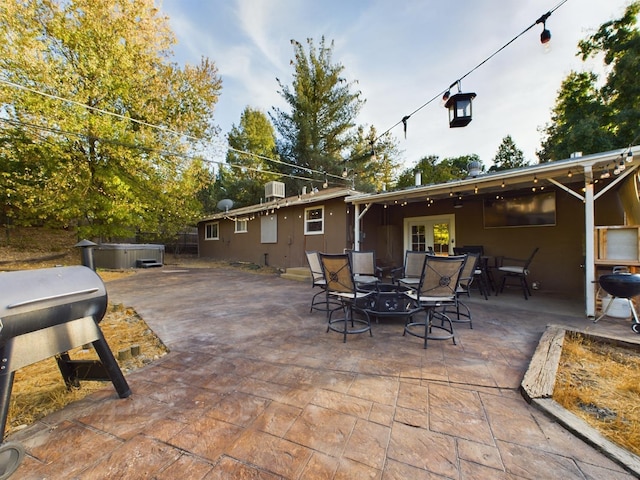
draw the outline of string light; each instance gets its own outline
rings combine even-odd
[[[551,34],[550,32],[546,27],[546,21],[549,17],[551,14],[551,10],[540,17],[536,22],[536,24],[538,24],[542,23],[543,27],[543,29],[540,35],[540,40],[543,45],[544,45],[548,44],[551,38]]]

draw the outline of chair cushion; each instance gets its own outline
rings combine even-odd
[[[371,283],[375,283],[380,281],[377,277],[373,276],[365,275],[361,275],[357,274],[359,275],[354,275],[354,281],[357,283],[366,283],[370,284]]]
[[[498,270],[506,273],[510,273],[524,275],[528,275],[529,271],[523,267],[517,266],[503,266],[498,268]]]
[[[414,301],[418,301],[422,306],[438,306],[444,303],[455,303],[455,299],[453,295],[451,296],[420,296],[418,299],[416,292],[411,291],[405,294]]]
[[[347,292],[329,291],[328,293],[333,296],[346,299],[355,299],[353,298],[359,299],[364,298],[372,294],[374,292],[366,292],[356,291],[355,293],[355,297],[353,292]]]

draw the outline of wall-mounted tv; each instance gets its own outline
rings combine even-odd
[[[511,197],[489,198],[485,198],[483,211],[485,228],[515,227],[526,226],[551,226],[556,225],[556,199],[555,192],[548,192],[516,195]]]

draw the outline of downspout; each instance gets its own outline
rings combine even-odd
[[[592,166],[584,166],[585,188],[585,312],[587,317],[595,317],[595,244],[595,227],[594,204],[594,190]]]

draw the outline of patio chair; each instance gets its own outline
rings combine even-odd
[[[508,278],[509,279],[517,279],[522,289],[525,300],[528,300],[528,296],[531,296],[531,291],[527,279],[529,272],[529,266],[539,249],[537,246],[527,259],[522,259],[503,257],[500,259],[500,263],[497,269],[502,275],[501,285],[499,291],[502,293]]]
[[[327,291],[326,282],[322,268],[319,251],[305,251],[305,253],[311,274],[312,283],[311,288],[320,287],[321,290],[313,295],[310,310],[310,314],[315,310],[324,311],[328,317],[332,305],[338,308],[342,305],[331,300]]]
[[[374,285],[381,281],[382,273],[382,269],[376,266],[376,257],[374,251],[364,251],[348,250],[347,252],[350,257],[352,272],[354,276],[354,280],[357,286],[366,285]]]
[[[416,289],[420,281],[423,270],[425,256],[434,254],[432,250],[426,251],[407,250],[405,254],[405,259],[403,267],[392,270],[392,281],[398,285],[407,287],[411,289]]]
[[[473,274],[473,281],[468,284],[474,283],[477,284],[481,295],[487,300],[492,288],[491,285],[492,284],[491,275],[487,263],[487,257],[484,257],[482,246],[465,246],[461,247],[454,247],[454,254],[457,255],[472,254],[478,257]]]
[[[328,296],[340,302],[342,308],[330,310],[329,315],[327,331],[335,331],[343,334],[343,342],[346,342],[347,335],[368,332],[372,335],[370,318],[367,310],[369,297],[375,292],[366,292],[358,291],[354,281],[349,254],[326,254],[320,253],[320,260],[326,281]],[[340,318],[334,318],[334,314],[340,311],[344,315]],[[356,314],[360,315],[357,319]]]
[[[472,316],[469,306],[460,300],[460,296],[465,294],[470,298],[470,289],[476,277],[476,273],[480,259],[480,253],[466,253],[466,260],[463,268],[461,272],[455,294],[455,313],[456,317],[451,320],[455,322],[460,322],[469,323],[469,326],[472,330]],[[452,311],[452,306],[448,305],[442,310],[445,314]]]
[[[409,334],[424,339],[424,348],[427,349],[427,339],[438,340],[453,339],[453,345],[457,344],[452,321],[447,315],[440,310],[445,307],[456,305],[456,292],[460,276],[466,262],[467,256],[452,256],[444,257],[427,255],[424,260],[423,269],[417,290],[406,294],[420,304],[426,314],[424,322],[414,321],[410,316],[405,324],[403,335]],[[434,319],[440,319],[440,325],[434,324]],[[432,329],[437,329],[442,333],[434,334]]]

